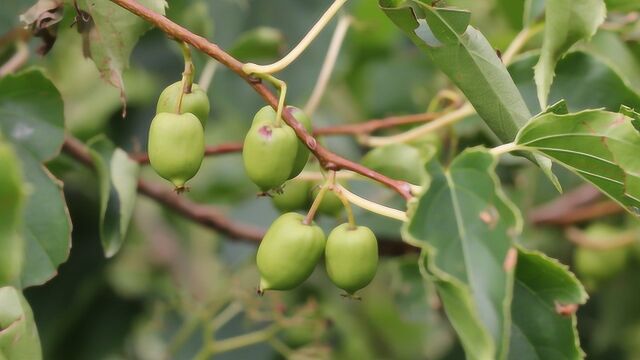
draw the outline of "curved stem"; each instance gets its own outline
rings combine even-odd
[[[335,187],[334,188],[333,190],[335,194],[336,194],[343,204],[345,208],[347,215],[348,222],[351,229],[355,229],[357,225],[356,226],[355,218],[353,212],[353,210],[349,201],[339,188]]]
[[[515,56],[519,53],[529,40],[543,29],[544,25],[545,24],[542,23],[524,28],[513,40],[505,51],[502,56],[502,62],[507,66],[512,62]]]
[[[286,82],[279,79],[273,76],[268,74],[264,74],[256,73],[255,76],[264,79],[270,83],[279,90],[278,105],[276,111],[276,122],[277,126],[281,126],[283,122],[282,113],[284,106],[287,91],[287,87]]]
[[[317,108],[323,96],[332,73],[342,44],[352,19],[348,16],[341,16],[336,27],[320,72],[313,91],[304,108],[304,111],[307,116],[311,117]]]
[[[465,103],[465,105],[451,112],[447,113],[436,119],[430,122],[405,132],[395,135],[383,137],[377,137],[367,136],[360,138],[363,145],[371,147],[377,147],[397,143],[405,143],[419,138],[429,133],[452,124],[466,117],[475,113],[475,110],[470,103]]]
[[[307,225],[311,224],[326,192],[329,190],[329,179],[321,187],[312,204],[303,222],[306,226]]]
[[[182,74],[182,90],[178,99],[176,106],[176,112],[181,114],[181,108],[184,94],[189,94],[192,90],[193,81],[195,69],[192,60],[191,52],[189,46],[186,42],[181,41],[180,44],[184,60],[184,70]]]
[[[522,149],[524,148],[512,142],[510,142],[490,149],[490,153],[496,157],[506,153]]]
[[[371,201],[363,198],[355,194],[350,192],[346,189],[338,184],[336,184],[337,191],[341,192],[349,202],[355,205],[364,209],[380,215],[398,220],[403,221],[403,222],[408,220],[406,212],[391,208]]]
[[[335,0],[334,2],[314,25],[299,43],[284,57],[280,60],[270,65],[259,65],[250,63],[245,64],[242,68],[245,73],[250,74],[271,74],[280,71],[285,68],[298,58],[300,55],[326,26],[344,4],[348,0]]]
[[[235,73],[244,80],[264,99],[266,103],[277,110],[278,100],[265,84],[246,74],[243,70],[244,64],[236,59],[216,45],[173,22],[169,19],[143,6],[135,0],[109,0],[114,3],[151,23],[172,37],[188,43],[195,48],[210,56]],[[283,116],[284,122],[292,128],[297,136],[320,162],[325,169],[332,170],[351,170],[379,182],[392,189],[406,200],[412,198],[410,187],[406,182],[390,178],[380,173],[333,153],[321,145],[305,128],[290,112],[284,111]]]

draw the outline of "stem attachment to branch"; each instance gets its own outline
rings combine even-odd
[[[184,94],[188,94],[192,92],[193,81],[195,69],[192,59],[191,53],[189,45],[185,42],[181,41],[180,44],[184,60],[184,70],[182,74],[181,85],[182,83],[182,90],[178,99],[176,106],[176,112],[181,114],[181,108]]]
[[[276,112],[276,125],[281,127],[284,121],[282,117],[282,112],[284,108],[285,100],[287,91],[287,87],[286,82],[279,79],[271,75],[267,74],[262,74],[256,73],[255,76],[262,79],[266,80],[279,90],[278,106]]]

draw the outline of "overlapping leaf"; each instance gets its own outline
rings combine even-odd
[[[606,13],[605,5],[603,0],[554,0],[545,2],[545,30],[541,56],[535,68],[535,80],[537,87],[538,100],[542,109],[546,108],[549,92],[553,81],[555,65],[569,49],[576,43],[581,40],[590,38],[596,31],[598,27],[604,20]]]
[[[0,286],[12,284],[19,278],[24,255],[24,243],[21,234],[22,218],[22,214],[26,191],[23,183],[23,179],[19,159],[9,144],[5,141],[0,132],[0,238]]]
[[[466,11],[432,7],[420,2],[415,2],[415,9],[406,6],[398,7],[390,0],[380,0],[379,4],[391,20],[410,37],[415,44],[428,53],[436,65],[458,86],[475,108],[477,112],[497,136],[505,143],[513,140],[519,128],[529,119],[531,115],[507,70],[486,38],[477,30],[469,25],[470,13]]]
[[[56,274],[57,267],[68,258],[70,243],[71,224],[60,182],[52,176],[42,164],[59,153],[64,137],[63,104],[59,93],[48,79],[39,70],[29,70],[16,75],[10,75],[0,80],[0,129],[13,146],[21,161],[23,174],[30,188],[30,194],[25,207],[22,234],[26,244],[26,255],[21,280],[22,287],[41,284]]]
[[[587,298],[586,293],[582,286],[568,268],[540,253],[519,249],[513,298],[512,311],[512,323],[509,353],[509,359],[535,359],[539,360],[552,359],[583,359],[576,328],[575,305],[583,304]],[[563,309],[567,309],[563,315]]]
[[[640,95],[627,85],[624,78],[620,76],[621,72],[617,71],[599,57],[593,56],[590,52],[576,51],[568,54],[558,62],[556,69],[556,76],[549,95],[549,102],[553,104],[561,100],[565,100],[569,111],[574,112],[589,109],[604,108],[611,111],[617,111],[623,103],[640,109]],[[541,112],[536,95],[536,88],[533,78],[533,66],[538,58],[537,54],[530,54],[521,58],[509,66],[509,70],[525,100],[532,112],[537,113]],[[627,78],[629,73],[624,73]]]
[[[427,269],[433,276],[446,311],[470,358],[485,359],[505,358],[509,341],[511,292],[513,283],[513,268],[505,267],[513,238],[521,230],[521,221],[519,213],[500,191],[499,183],[494,173],[495,158],[484,149],[470,149],[459,155],[446,170],[434,162],[430,163],[429,170],[432,180],[428,190],[420,197],[416,206],[411,212],[410,218],[403,230],[405,240],[425,249]]]
[[[640,208],[640,159],[637,155],[640,151],[640,135],[634,126],[632,119],[620,113],[597,110],[588,110],[564,115],[552,113],[546,113],[534,118],[521,130],[516,139],[516,144],[521,147],[540,152],[565,166],[596,186],[603,192],[633,213],[638,213]]]
[[[135,204],[139,167],[138,163],[130,159],[126,152],[116,147],[105,136],[99,136],[90,143],[91,153],[98,176],[100,192],[100,234],[104,252],[107,257],[113,256],[119,249],[125,237]]]
[[[149,24],[142,19],[110,1],[95,1],[81,0],[77,2],[81,9],[88,14],[88,21],[78,24],[79,30],[84,34],[86,55],[91,57],[105,80],[120,90],[123,103],[125,103],[125,92],[122,72],[128,67],[130,55],[140,36],[150,28]],[[147,8],[164,15],[164,11],[166,4],[164,0],[141,0],[140,3]]]
[[[21,292],[13,287],[0,287],[0,359],[14,359],[37,360],[42,358],[42,354],[38,332],[34,320],[32,310]]]

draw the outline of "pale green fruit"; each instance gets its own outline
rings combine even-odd
[[[184,189],[185,183],[197,173],[201,165],[204,155],[204,129],[196,116],[190,113],[181,114],[165,113],[158,113],[152,121],[149,133],[148,152],[150,162],[152,167],[159,175],[173,183],[177,190]]]

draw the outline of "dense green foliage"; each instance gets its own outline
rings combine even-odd
[[[246,81],[193,46],[189,48],[161,30],[111,1],[15,0],[2,5],[0,13],[0,359],[247,359],[583,359],[640,359],[640,242],[638,223],[640,208],[640,9],[638,0],[446,0],[352,0],[289,67],[272,75],[287,83],[286,108],[308,133],[329,127],[335,131],[303,139],[250,88],[260,81],[278,95],[278,82],[263,74],[254,74]],[[242,62],[269,64],[287,55],[333,1],[281,0],[261,1],[137,0],[142,5],[218,45]],[[318,145],[367,168],[333,173],[335,157],[312,155]],[[413,195],[408,201],[380,183],[371,170],[400,181]],[[307,102],[325,79],[327,87],[316,108]],[[330,46],[337,58],[334,69],[326,66]],[[366,128],[391,119],[393,126]]]

